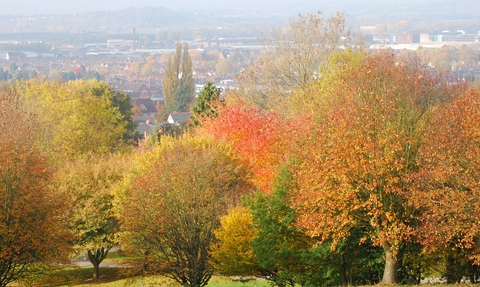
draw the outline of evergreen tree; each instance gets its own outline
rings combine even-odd
[[[193,72],[192,63],[188,51],[188,47],[187,43],[181,44],[182,43],[177,43],[175,55],[168,60],[166,75],[164,82],[164,89],[163,89],[167,113],[178,112],[184,112],[188,111],[193,99],[194,89]]]
[[[6,81],[7,79],[7,72],[6,74],[3,68],[0,68],[0,81]]]
[[[213,118],[217,116],[214,105],[219,98],[220,93],[220,89],[215,86],[212,82],[208,81],[198,96],[196,105],[193,109],[192,122],[192,126],[198,126],[200,123],[200,117],[209,117]]]

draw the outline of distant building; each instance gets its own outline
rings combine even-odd
[[[395,42],[398,44],[412,44],[413,42],[413,35],[409,32],[401,32],[396,35]]]
[[[26,59],[28,57],[22,52],[7,52],[6,55],[6,60],[13,61]]]
[[[121,39],[111,39],[107,40],[107,47],[113,49],[119,49],[123,48],[125,40]]]
[[[132,99],[149,98],[151,93],[151,91],[145,84],[141,83],[127,82],[119,89],[125,91]]]
[[[463,30],[459,30],[451,32],[447,30],[443,31],[442,30],[442,34],[434,35],[434,42],[476,42],[476,43],[480,42],[480,33],[467,33]]]
[[[420,37],[419,42],[422,43],[430,43],[431,41],[429,37],[429,34],[420,34]]]
[[[181,125],[185,123],[190,119],[191,115],[191,113],[187,112],[179,112],[175,113],[172,113],[168,116],[167,121],[168,123],[172,124]]]
[[[132,106],[133,106],[137,107],[140,112],[142,113],[142,116],[153,116],[158,113],[158,111],[152,100],[148,99],[132,99]]]

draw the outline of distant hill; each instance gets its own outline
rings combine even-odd
[[[90,12],[75,14],[53,15],[29,16],[0,16],[0,33],[62,32],[73,33],[96,32],[119,32],[125,29],[138,28],[152,28],[167,27],[175,25],[196,23],[204,21],[202,17],[192,14],[176,12],[170,10],[162,7],[152,7],[138,8],[132,7],[125,9],[105,12],[103,11]]]

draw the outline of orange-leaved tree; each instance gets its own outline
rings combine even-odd
[[[273,112],[262,111],[261,109],[248,107],[240,101],[234,104],[219,106],[217,110],[217,117],[213,118],[203,118],[201,122],[202,126],[197,128],[195,132],[198,134],[208,134],[213,135],[216,139],[225,141],[232,144],[234,152],[238,154],[245,164],[250,167],[252,175],[252,182],[264,192],[269,192],[272,187],[272,181],[276,176],[279,165],[289,158],[294,141],[307,132],[311,121],[306,117],[300,117],[293,119],[287,119],[277,113]]]
[[[480,234],[479,230],[480,224],[478,220],[480,216],[480,157],[480,129],[478,125],[480,118],[480,90],[470,89],[450,102],[438,108],[432,126],[426,135],[426,143],[420,151],[425,168],[419,171],[415,176],[418,183],[415,196],[417,204],[423,209],[422,226],[419,231],[419,237],[426,250],[444,252],[450,257],[448,250],[466,255],[475,265],[480,264]],[[447,281],[452,282],[459,280],[451,270],[447,270]],[[453,267],[448,265],[449,260],[447,260],[447,269]]]
[[[69,236],[64,225],[63,214],[65,210],[64,202],[55,197],[54,193],[48,189],[50,173],[46,166],[46,161],[33,146],[32,138],[35,131],[34,115],[27,113],[23,107],[17,95],[7,88],[3,88],[0,93],[0,154],[0,286],[5,286],[14,281],[20,280],[33,271],[35,266],[59,262],[64,262],[68,260],[69,249],[67,244]]]
[[[361,227],[369,231],[370,238],[375,245],[382,247],[385,253],[385,266],[382,282],[389,284],[397,281],[397,268],[401,249],[412,237],[417,220],[418,210],[408,200],[411,184],[409,175],[419,169],[417,157],[434,103],[449,91],[432,76],[417,66],[406,63],[397,63],[395,57],[386,53],[379,53],[355,62],[353,67],[348,65],[348,58],[339,57],[340,61],[330,64],[330,76],[326,70],[324,79],[311,88],[312,93],[318,87],[318,123],[315,132],[302,143],[298,151],[299,163],[293,172],[299,189],[290,199],[299,212],[298,224],[307,230],[311,236],[337,240],[348,237],[352,228]]]

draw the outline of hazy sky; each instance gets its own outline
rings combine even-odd
[[[77,13],[89,11],[107,11],[121,9],[133,6],[138,7],[164,7],[172,10],[191,9],[199,9],[230,8],[237,7],[241,10],[245,10],[256,9],[275,4],[277,4],[282,1],[268,0],[176,0],[12,0],[0,0],[0,15],[4,15],[8,14],[15,15],[23,15],[71,13]],[[294,0],[287,0],[286,2],[294,3]],[[313,1],[307,0],[308,3]]]
[[[357,10],[373,11],[377,6],[390,7],[406,7],[413,10],[420,5],[428,4],[428,6],[434,8],[443,6],[454,7],[459,4],[464,10],[479,11],[480,7],[480,0],[434,0],[0,0],[0,15],[28,15],[51,14],[69,14],[86,12],[91,11],[110,11],[122,9],[130,7],[163,7],[174,11],[211,10],[228,8],[241,11],[278,12],[290,12],[294,14],[315,11],[333,12],[338,11],[348,13],[353,10]]]

